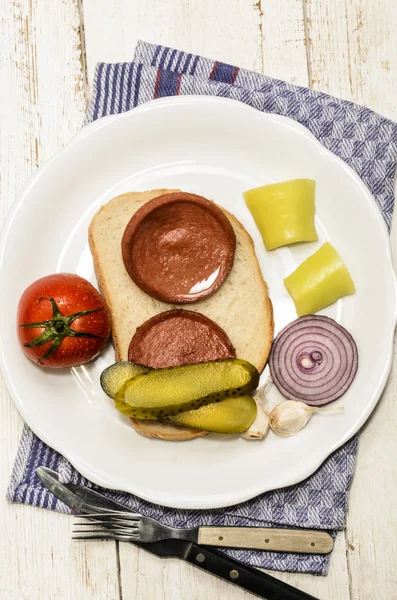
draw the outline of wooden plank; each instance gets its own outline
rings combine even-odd
[[[305,16],[303,0],[267,0],[262,2],[257,2],[256,7],[260,10],[261,18],[262,50],[262,69],[264,74],[293,83],[304,86],[309,85],[309,75],[307,65],[307,49],[305,37]]]
[[[324,0],[320,3],[315,0],[305,0],[307,23],[309,69],[312,85],[316,89],[365,105],[390,118],[395,118],[397,114],[395,100],[397,92],[397,81],[395,74],[397,67],[397,54],[394,43],[397,32],[397,5],[391,0],[381,0],[378,4],[368,0],[351,0],[343,1]]]
[[[351,600],[371,600],[375,597],[393,600],[397,598],[397,464],[396,460],[397,452],[397,418],[395,400],[397,393],[397,339],[394,348],[394,360],[389,382],[377,408],[361,434],[357,468],[351,491],[350,511],[348,516],[347,539],[348,562],[350,575]],[[394,216],[391,238],[395,265],[397,258],[397,220]]]
[[[341,0],[337,1],[331,0],[323,0],[319,3],[315,0],[304,0],[305,4],[308,67],[309,73],[310,87],[347,99],[353,99],[351,66],[350,61],[348,24],[346,20],[345,3]]]
[[[397,391],[397,344],[394,353],[394,364],[389,384],[375,412],[361,435],[357,469],[352,488],[347,532],[348,550],[348,560],[351,584],[351,600],[371,600],[375,597],[389,599],[397,598],[397,511],[396,498],[397,466],[396,462],[397,448],[396,434],[397,424],[395,402]],[[397,248],[397,232],[395,227],[393,247]]]
[[[363,104],[393,119],[397,119],[397,109],[395,105],[397,56],[394,43],[397,25],[397,8],[392,0],[383,0],[375,5],[369,0],[348,0],[345,4],[328,0],[321,3],[307,0],[308,28],[310,39],[310,67],[314,87]],[[396,360],[385,392],[374,414],[362,432],[356,472],[351,492],[346,537],[351,600],[369,600],[373,598],[394,598],[397,592],[397,581],[395,567],[397,563],[397,509],[395,501],[397,493],[396,437],[397,415],[393,404],[397,389]],[[391,239],[395,261],[397,256],[397,225],[394,217]]]
[[[71,517],[35,508],[17,505],[6,509],[2,507],[3,516],[7,521],[6,526],[2,523],[1,530],[2,540],[8,540],[7,549],[2,551],[3,557],[0,573],[0,597],[10,600],[74,600],[79,599],[96,600],[100,598],[119,599],[116,552],[114,543],[71,542]]]
[[[262,58],[260,25],[261,21],[259,7],[250,0],[175,0],[171,2],[160,2],[156,0],[143,0],[110,2],[106,0],[84,0],[84,20],[88,74],[91,83],[95,63],[102,61],[114,62],[131,60],[137,40],[141,39],[183,49],[193,53],[201,54],[254,70],[262,71]]]
[[[78,1],[56,2],[52,0],[0,0],[1,75],[1,193],[0,214],[1,220],[15,196],[35,168],[65,145],[79,128],[84,117],[85,105],[84,73],[81,67]],[[70,517],[24,506],[9,505],[4,497],[16,452],[22,423],[2,382],[0,388],[0,452],[2,459],[0,474],[0,538],[2,542],[0,569],[0,597],[12,600],[30,600],[119,598],[115,545],[72,545],[70,539]]]
[[[396,96],[397,92],[397,55],[395,43],[397,32],[397,4],[392,0],[381,0],[377,3],[370,0],[361,0],[357,3],[353,0],[349,0],[346,4],[346,21],[348,25],[349,47],[352,92],[354,100],[371,108],[392,119],[397,120]]]

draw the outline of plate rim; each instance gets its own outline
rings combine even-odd
[[[347,442],[361,429],[377,405],[386,384],[392,366],[394,334],[397,323],[397,279],[393,264],[389,234],[386,224],[373,196],[368,188],[356,172],[344,161],[329,150],[302,124],[286,116],[266,113],[237,100],[214,96],[191,95],[187,96],[172,96],[149,101],[123,113],[105,116],[88,124],[74,136],[66,146],[55,154],[33,173],[17,195],[15,200],[10,206],[0,232],[0,278],[2,273],[4,250],[14,217],[25,201],[29,192],[46,171],[74,146],[97,130],[109,126],[117,120],[134,118],[136,114],[167,106],[190,104],[198,104],[232,105],[239,110],[255,112],[262,118],[285,124],[297,130],[317,145],[321,153],[334,160],[352,177],[368,199],[368,203],[382,231],[386,261],[393,283],[394,295],[394,320],[388,343],[388,358],[385,363],[382,375],[368,405],[354,425],[327,452],[326,456],[311,462],[296,476],[287,477],[282,485],[268,487],[264,482],[261,488],[245,492],[237,491],[231,501],[221,495],[210,497],[207,502],[200,501],[198,505],[194,500],[182,503],[155,499],[151,495],[130,490],[106,480],[99,473],[93,473],[81,463],[80,459],[74,457],[73,453],[66,452],[47,434],[38,427],[32,427],[30,415],[25,413],[14,386],[7,364],[3,335],[0,338],[0,367],[8,390],[19,413],[25,422],[42,441],[66,458],[78,472],[88,479],[104,488],[132,493],[149,502],[173,508],[188,509],[213,509],[236,505],[269,491],[298,484],[315,472],[330,455]]]

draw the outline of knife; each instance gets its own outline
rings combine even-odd
[[[310,595],[252,567],[247,566],[213,549],[188,541],[172,539],[149,543],[129,542],[136,546],[162,558],[179,558],[247,591],[251,592],[267,600],[320,600]],[[124,512],[134,512],[118,502],[107,498],[101,494],[87,487],[70,484],[62,484],[59,480],[59,473],[46,467],[38,467],[36,473],[40,480],[51,493],[78,514],[99,512],[98,513],[119,511]]]

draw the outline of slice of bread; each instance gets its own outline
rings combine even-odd
[[[128,360],[128,347],[137,327],[158,313],[183,306],[165,303],[153,298],[141,290],[131,279],[124,266],[121,251],[121,240],[126,226],[133,214],[146,202],[162,194],[177,190],[161,189],[143,192],[126,193],[113,198],[94,215],[89,228],[89,242],[99,286],[111,310],[113,325],[113,340],[117,361]],[[261,372],[267,361],[274,332],[273,311],[266,284],[262,276],[251,238],[240,222],[226,210],[222,209],[231,222],[236,235],[236,247],[234,263],[229,275],[217,292],[209,298],[187,305],[188,310],[198,311],[214,321],[225,331],[236,350],[236,356],[250,362]],[[144,435],[165,439],[183,440],[201,436],[203,432],[184,427],[177,427],[156,421],[141,421],[130,419],[135,428]]]

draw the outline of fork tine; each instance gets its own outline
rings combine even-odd
[[[100,537],[112,539],[115,537],[126,539],[132,538],[137,539],[139,538],[139,534],[135,533],[130,533],[115,531],[110,532],[98,530],[92,529],[94,530],[88,530],[83,532],[77,531],[72,532],[73,536],[78,536],[78,539],[83,539],[90,535],[96,535]]]
[[[79,535],[85,535],[88,533],[94,533],[108,535],[119,535],[128,536],[133,535],[139,537],[139,531],[137,530],[131,531],[127,529],[115,527],[111,529],[106,528],[102,527],[96,527],[95,525],[89,529],[77,529],[73,527],[72,532]]]
[[[134,522],[139,521],[142,519],[139,517],[128,518],[124,517],[116,517],[112,516],[102,515],[98,514],[100,515],[85,516],[87,515],[76,515],[75,519],[76,518],[84,520],[99,520],[115,522],[123,521],[128,522]]]
[[[91,529],[83,529],[85,530],[78,529],[74,529],[72,533],[77,534],[84,535],[88,533],[96,533],[100,534],[104,533],[108,535],[139,535],[139,533],[134,531],[130,531],[125,529],[117,529],[117,528],[110,530],[108,530],[100,528],[93,528]]]
[[[114,511],[116,512],[97,513],[77,514],[73,524],[72,539],[79,540],[106,540],[135,541],[139,541],[140,537],[139,528],[142,519],[142,515],[135,513],[126,513]]]
[[[84,524],[74,523],[74,529],[83,533],[91,529],[95,529],[97,531],[101,531],[106,530],[110,532],[121,531],[124,533],[132,532],[130,533],[139,533],[139,528],[135,526],[134,527],[121,525],[121,526],[114,524],[103,524],[105,525],[94,523],[90,523]]]
[[[99,512],[95,513],[81,513],[75,514],[75,517],[86,518],[106,518],[113,519],[138,520],[143,516],[137,513],[119,512],[115,511],[116,512],[109,512],[103,513]]]
[[[88,535],[94,535],[112,538],[115,537],[125,538],[129,538],[133,537],[136,538],[140,538],[139,533],[135,532],[117,531],[118,530],[113,531],[102,529],[93,529],[91,530],[79,531],[73,530],[71,535],[77,535],[82,538]]]
[[[72,540],[80,541],[91,540],[100,540],[114,542],[136,542],[140,540],[138,540],[134,538],[121,538],[116,536],[112,537],[104,537],[101,535],[88,535],[85,537],[72,537]]]
[[[96,519],[92,518],[85,521],[84,520],[80,521],[75,520],[74,524],[83,527],[94,525],[99,525],[113,527],[126,527],[130,528],[135,529],[139,527],[139,520],[134,521],[130,521],[114,520],[116,521],[105,519]]]

